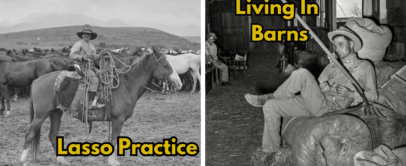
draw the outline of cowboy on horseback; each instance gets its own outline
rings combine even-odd
[[[96,50],[94,46],[90,42],[90,40],[94,40],[97,36],[97,33],[93,32],[92,27],[87,24],[83,26],[82,31],[77,32],[77,36],[82,39],[76,43],[74,45],[71,49],[70,57],[76,62],[74,66],[77,72],[80,74],[88,76],[90,80],[90,84],[88,96],[89,96],[89,101],[93,101],[90,105],[89,109],[100,108],[104,107],[104,104],[97,103],[98,97],[97,99],[96,94],[99,84],[99,80],[94,70],[98,70],[95,67],[95,61],[99,59],[103,53],[103,50],[100,54],[96,54]],[[80,67],[83,68],[86,63],[89,63],[91,67],[91,70],[87,70],[84,74]]]

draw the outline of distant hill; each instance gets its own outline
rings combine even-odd
[[[199,36],[184,36],[182,37],[192,42],[198,43],[202,42],[200,41],[201,39],[201,37]]]
[[[172,48],[191,49],[196,51],[200,49],[200,43],[192,42],[184,38],[167,33],[157,29],[142,27],[100,27],[94,26],[94,31],[98,33],[98,37],[94,40],[90,41],[97,47],[102,42],[106,43],[108,47],[112,48],[123,47],[132,47],[145,46],[160,45]],[[60,48],[72,45],[81,39],[76,34],[83,26],[69,26],[65,27],[50,28],[9,33],[4,34],[0,34],[0,47],[11,48],[31,48],[35,47],[48,48]]]
[[[106,27],[149,27],[161,30],[175,35],[182,36],[195,36],[200,34],[200,26],[188,24],[186,20],[185,24],[172,25],[170,26],[163,24],[158,23],[154,23],[149,20],[145,19],[137,20],[130,20],[125,22],[117,18],[112,20],[106,21],[99,20],[88,16],[84,14],[60,13],[61,14],[49,13],[37,13],[25,17],[21,19],[12,22],[7,20],[0,22],[0,34],[5,33],[17,32],[31,30],[35,30],[40,29],[57,27],[76,26],[80,25],[89,24],[93,26]]]

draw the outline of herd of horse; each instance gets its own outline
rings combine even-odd
[[[6,115],[10,113],[10,89],[31,87],[30,112],[31,125],[27,132],[21,159],[25,166],[27,163],[27,157],[30,145],[32,146],[34,156],[36,156],[39,145],[40,131],[41,126],[45,119],[50,117],[51,123],[49,137],[55,151],[56,149],[56,137],[59,131],[63,111],[56,109],[56,101],[53,86],[58,75],[62,70],[74,70],[73,66],[73,62],[69,57],[69,53],[62,53],[63,51],[50,50],[42,52],[36,51],[23,51],[0,49],[0,96],[2,103],[1,114],[5,109],[5,101],[8,107]],[[120,86],[112,91],[113,101],[113,108],[111,112],[112,131],[111,136],[111,141],[112,145],[116,145],[117,138],[120,134],[123,123],[131,116],[137,101],[150,85],[153,79],[161,80],[168,79],[175,85],[176,90],[180,90],[185,82],[181,80],[179,76],[185,75],[193,78],[193,85],[192,92],[195,92],[197,79],[200,81],[200,55],[190,53],[175,55],[168,55],[162,47],[154,46],[153,48],[141,49],[134,52],[132,54],[109,51],[107,52],[124,62],[135,62],[131,64],[132,68],[127,73],[119,75],[120,79]],[[119,165],[114,154],[109,157],[109,165]],[[56,158],[61,163],[67,163],[61,155]],[[132,85],[131,82],[138,82]]]
[[[5,115],[9,115],[11,109],[10,104],[10,98],[14,96],[13,100],[17,102],[17,92],[27,92],[32,82],[39,77],[50,72],[66,70],[75,70],[72,66],[73,62],[69,57],[69,52],[68,47],[57,51],[53,49],[44,51],[37,48],[30,50],[25,49],[19,50],[7,50],[3,48],[0,49],[0,94],[2,106],[0,110],[0,114],[6,111]],[[200,84],[200,56],[196,54],[191,53],[172,55],[168,54],[168,49],[162,48],[162,51],[166,53],[165,55],[174,68],[177,73],[180,77],[183,83],[182,90],[194,92],[196,91],[198,80]],[[136,56],[138,52],[149,48],[140,48],[131,52],[113,51],[115,50],[108,51],[113,55],[121,57],[127,57]],[[147,86],[153,89],[162,88],[164,87],[155,87],[151,84]]]
[[[12,88],[25,88],[30,86],[34,80],[45,74],[56,71],[67,70],[69,66],[73,63],[68,56],[57,51],[53,50],[47,52],[41,53],[36,52],[24,54],[18,53],[20,52],[14,50],[10,50],[0,49],[0,84],[2,103],[6,102],[8,106],[10,105],[10,95],[9,90]],[[2,104],[1,113],[5,110],[4,104]],[[6,114],[9,114],[11,108],[9,106]]]

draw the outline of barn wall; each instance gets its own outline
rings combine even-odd
[[[212,31],[216,33],[219,37],[217,44],[225,50],[256,50],[260,51],[271,50],[277,50],[277,42],[251,42],[251,23],[258,23],[262,25],[264,30],[267,29],[284,29],[286,22],[282,18],[282,16],[258,15],[242,16],[236,16],[235,13],[236,8],[234,0],[226,0],[222,1],[216,1],[210,5],[210,12],[211,27]],[[242,10],[246,10],[246,1],[242,0],[241,5]],[[270,0],[269,3],[281,3],[281,0]],[[252,3],[263,3],[263,0],[252,0]]]
[[[406,1],[404,0],[387,0],[387,22],[392,28],[393,26],[394,34],[394,38],[397,38],[399,42],[406,42],[406,37],[405,30],[404,26],[406,26],[406,19],[402,19],[406,17]]]
[[[406,48],[400,48],[402,47],[406,47],[406,27],[405,29],[406,23],[406,19],[402,19],[406,17],[406,1],[404,0],[387,0],[386,2],[387,14],[387,22],[392,31],[393,35],[393,40],[390,46],[389,47],[388,54],[394,54],[394,56],[391,55],[390,60],[399,60],[403,58],[405,52],[401,51],[406,49]],[[397,52],[400,54],[395,54],[393,53]]]
[[[261,15],[241,16],[235,16],[235,0],[225,0],[223,1],[216,1],[209,6],[210,14],[210,25],[211,31],[216,33],[218,36],[216,43],[222,50],[245,50],[268,51],[277,50],[278,42],[268,42],[264,41],[260,42],[251,42],[250,23],[258,23],[262,25],[264,30],[269,29],[287,29],[287,22],[280,16]],[[308,24],[328,48],[329,44],[329,41],[327,37],[328,28],[324,28],[316,27],[316,22],[317,16],[306,16],[306,21]],[[324,53],[320,46],[313,40],[309,39],[307,48],[320,54]],[[270,0],[269,3],[277,3],[282,4],[281,0]],[[245,10],[245,5],[246,1],[242,0],[241,3],[242,10]],[[252,0],[253,3],[263,3],[263,0]],[[326,13],[326,20],[328,20],[328,13]],[[310,2],[315,2],[315,0],[311,0]],[[303,29],[301,25],[298,28]]]
[[[212,31],[218,35],[218,39],[215,43],[223,50],[249,50],[249,26],[248,24],[249,16],[235,16],[235,0],[226,0],[224,1],[217,1],[213,3],[209,6],[210,10],[211,27]],[[246,1],[242,1],[243,4]],[[244,4],[241,6],[245,6]]]

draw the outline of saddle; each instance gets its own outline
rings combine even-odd
[[[95,109],[89,109],[88,106],[91,101],[88,101],[88,88],[89,83],[84,79],[86,78],[82,76],[75,71],[61,71],[57,77],[54,86],[54,90],[56,94],[57,102],[57,108],[62,110],[67,113],[71,116],[84,122],[91,121],[106,121],[110,120],[110,109],[111,89],[105,88],[106,84],[105,86],[101,81],[99,84],[99,89],[104,89],[101,91],[99,90],[99,102],[106,104],[105,108]]]

